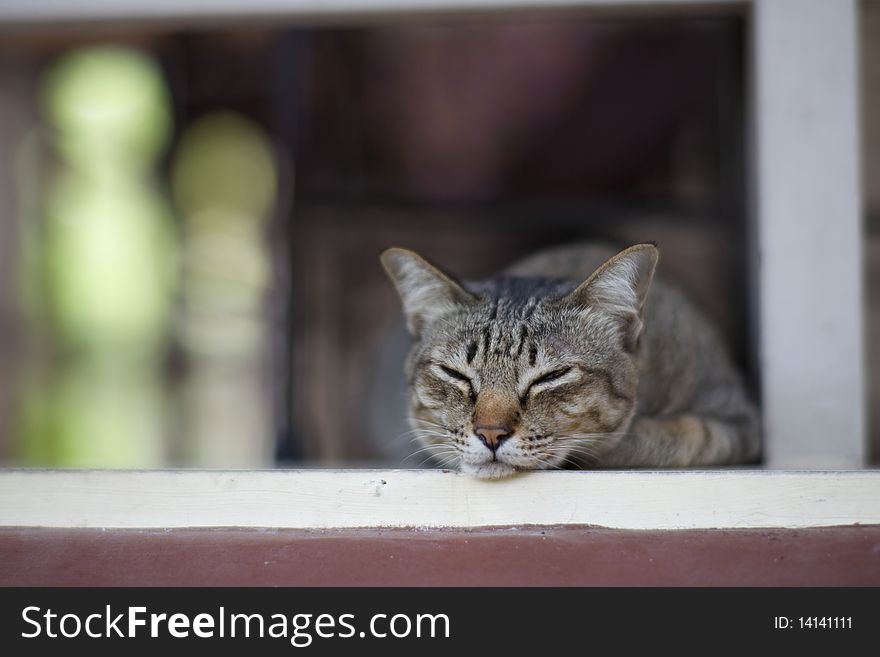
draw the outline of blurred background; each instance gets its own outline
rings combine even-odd
[[[753,297],[747,255],[753,235],[747,218],[747,48],[744,18],[731,10],[693,18],[614,19],[575,12],[373,23],[365,27],[225,24],[198,30],[168,23],[4,27],[0,33],[0,464],[39,467],[121,467],[419,466],[405,432],[402,363],[407,344],[396,297],[376,258],[387,245],[406,245],[466,279],[486,276],[541,247],[585,238],[627,244],[656,239],[663,253],[662,273],[679,281],[726,335],[750,381],[756,385]],[[876,461],[880,443],[880,318],[880,76],[880,6],[866,4],[862,14],[863,128],[866,188],[872,433]]]

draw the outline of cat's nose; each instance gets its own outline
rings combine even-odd
[[[494,452],[501,446],[502,442],[509,438],[513,432],[511,428],[503,426],[491,425],[481,425],[474,428],[475,433],[490,450]]]

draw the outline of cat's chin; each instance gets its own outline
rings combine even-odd
[[[471,464],[464,462],[461,463],[460,468],[462,472],[480,479],[489,480],[505,478],[513,475],[518,471],[515,467],[509,464],[497,461],[492,461],[480,464]]]

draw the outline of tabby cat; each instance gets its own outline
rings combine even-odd
[[[652,244],[638,244],[616,254],[599,245],[578,245],[548,250],[524,259],[494,279],[463,285],[412,251],[391,247],[380,257],[401,298],[409,332],[415,339],[406,363],[412,429],[424,450],[459,466],[460,470],[480,478],[502,478],[522,470],[562,468],[700,466],[753,462],[760,456],[759,416],[714,327],[697,311],[677,288],[654,276],[659,250]]]

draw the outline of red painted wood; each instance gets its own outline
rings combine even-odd
[[[798,530],[756,530],[631,531],[583,527],[499,528],[472,530],[440,530],[374,529],[326,531],[239,529],[119,530],[0,529],[0,586],[106,585],[353,586],[474,586],[491,585],[601,586],[702,585],[798,586],[803,585],[880,586],[880,525]]]

